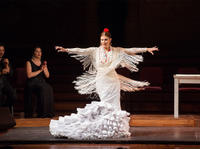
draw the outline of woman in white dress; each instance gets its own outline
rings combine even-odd
[[[100,37],[100,47],[92,47],[84,49],[76,48],[65,48],[57,46],[56,49],[59,52],[67,52],[77,59],[83,62],[83,67],[88,70],[75,81],[75,89],[77,89],[80,94],[88,94],[97,93],[100,98],[100,101],[94,101],[87,105],[83,108],[77,108],[77,113],[62,117],[60,116],[58,120],[51,120],[49,127],[51,134],[58,137],[64,137],[76,139],[95,139],[116,138],[130,136],[129,127],[129,113],[121,110],[120,99],[120,90],[129,91],[137,91],[141,89],[145,86],[150,84],[147,82],[136,81],[125,77],[116,73],[115,69],[119,67],[125,67],[132,71],[138,71],[136,65],[143,60],[142,55],[136,55],[137,53],[150,52],[152,55],[154,51],[158,51],[158,48],[155,47],[151,48],[129,48],[111,47],[111,41],[112,39],[109,30],[105,28]]]

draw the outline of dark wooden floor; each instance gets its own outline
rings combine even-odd
[[[200,146],[198,145],[168,145],[150,144],[124,144],[126,145],[118,144],[35,144],[31,145],[26,144],[22,145],[18,145],[6,146],[3,147],[7,147],[11,149],[200,149]]]
[[[77,143],[73,144],[67,143],[49,144],[45,144],[41,143],[43,144],[20,144],[6,145],[0,144],[0,148],[24,149],[34,149],[38,148],[45,149],[58,149],[65,148],[70,149],[68,148],[79,149],[137,149],[152,149],[156,148],[167,149],[183,149],[187,148],[196,149],[200,149],[200,145],[195,144],[172,144],[174,143],[166,144],[157,144],[153,143],[149,144],[87,144]],[[196,128],[200,127],[199,126],[200,116],[196,115],[181,115],[179,119],[175,119],[174,120],[173,115],[131,115],[131,118],[130,125],[135,127],[138,126],[142,126],[147,127],[151,126],[155,128],[155,126],[159,128],[162,127],[173,127],[172,129],[178,126],[187,128],[187,127],[191,129],[191,127]],[[30,127],[37,127],[48,126],[51,119],[47,118],[41,119],[37,118],[29,119],[18,118],[20,119],[16,119],[16,124],[15,128]],[[2,133],[1,132],[1,136],[6,133],[6,132]],[[57,117],[53,118],[57,120]],[[181,135],[181,133],[178,134]]]

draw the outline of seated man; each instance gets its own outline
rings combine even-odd
[[[9,106],[10,109],[12,105],[13,105],[15,100],[16,100],[16,93],[12,86],[10,85],[9,78],[12,76],[13,72],[13,71],[9,62],[8,58],[5,58],[4,56],[5,52],[5,48],[4,45],[0,44],[0,106]],[[5,97],[7,98],[2,98]]]

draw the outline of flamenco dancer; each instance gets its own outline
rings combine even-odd
[[[138,71],[138,69],[135,65],[144,60],[141,55],[136,55],[137,53],[150,52],[152,55],[154,51],[158,51],[158,47],[146,48],[130,48],[112,47],[111,44],[112,39],[109,29],[105,28],[101,34],[100,39],[100,47],[92,47],[84,49],[76,48],[65,48],[56,46],[56,50],[59,52],[67,52],[77,59],[83,62],[84,70],[88,69],[84,74],[78,77],[76,81],[74,81],[75,85],[75,89],[81,94],[88,94],[97,93],[100,98],[100,101],[94,101],[87,105],[83,108],[77,108],[77,113],[62,117],[60,116],[58,120],[51,120],[49,127],[51,134],[57,137],[65,137],[79,140],[82,139],[101,139],[112,138],[127,137],[131,135],[129,131],[129,122],[130,118],[128,112],[121,110],[120,99],[120,90],[132,92],[133,91],[137,91],[141,89],[145,86],[149,86],[149,82],[136,81],[125,77],[116,73],[115,69],[119,67],[125,67],[132,71]]]

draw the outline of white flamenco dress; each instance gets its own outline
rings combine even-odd
[[[60,116],[58,120],[51,120],[49,127],[51,134],[57,137],[65,137],[79,140],[82,139],[97,139],[116,138],[130,136],[129,127],[129,113],[125,111],[121,110],[120,101],[120,90],[129,91],[134,91],[138,90],[138,87],[142,87],[150,84],[147,82],[143,82],[132,80],[116,73],[115,69],[120,66],[125,67],[132,71],[138,71],[136,64],[143,60],[142,55],[135,55],[138,53],[146,52],[146,48],[130,48],[126,49],[117,47],[110,47],[110,51],[106,52],[103,47],[92,47],[85,49],[76,48],[68,49],[69,53],[76,54],[72,56],[74,57],[82,62],[85,70],[88,66],[89,67],[88,71],[74,81],[75,87],[80,94],[87,94],[96,93],[100,96],[100,101],[94,101],[87,105],[83,108],[77,108],[77,113],[69,115],[62,117]]]

